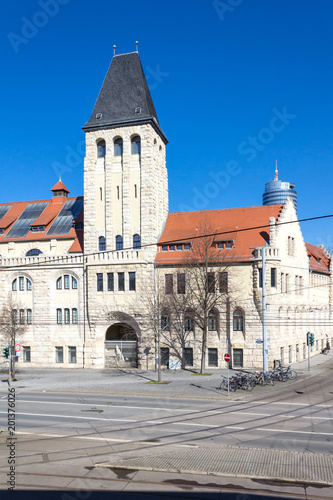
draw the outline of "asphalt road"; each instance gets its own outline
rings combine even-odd
[[[181,476],[138,472],[134,475],[124,471],[118,473],[94,468],[96,464],[121,458],[141,457],[179,450],[194,449],[229,445],[331,454],[333,449],[333,370],[330,362],[320,375],[281,385],[273,392],[237,393],[237,399],[216,401],[217,400],[182,399],[67,393],[15,392],[15,425],[17,476],[17,487],[46,488],[122,489],[136,487],[138,492],[144,488],[165,491],[161,485],[168,481],[167,491],[178,493],[187,483],[192,492],[220,492],[229,485],[229,493],[248,487],[251,492],[281,490],[286,497],[292,489],[295,495],[303,493],[292,486],[257,485],[243,480],[233,481],[231,489],[230,479],[211,482],[201,477],[190,478]],[[6,488],[8,448],[0,433],[0,488]],[[0,396],[0,426],[7,437],[8,393],[3,391]],[[313,491],[313,498],[332,498],[332,490],[322,491]],[[308,491],[307,498],[312,498]]]

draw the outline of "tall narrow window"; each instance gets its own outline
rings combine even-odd
[[[24,277],[19,277],[19,289],[20,291],[24,291]]]
[[[131,141],[131,153],[134,154],[140,154],[141,152],[141,140],[139,136],[134,136]]]
[[[23,361],[26,362],[31,362],[31,350],[30,346],[23,346]]]
[[[12,289],[13,291],[17,291],[17,279],[14,279],[12,283]]]
[[[120,138],[118,138],[114,140],[114,156],[122,156],[123,154],[123,140]]]
[[[75,277],[72,277],[72,289],[77,289],[77,281]]]
[[[208,272],[207,275],[207,285],[208,293],[215,293],[215,273],[213,272]]]
[[[243,315],[241,311],[235,311],[233,315],[233,330],[236,331],[243,331],[244,324],[244,320]]]
[[[116,238],[116,250],[122,250],[123,248],[123,237],[121,235],[117,235]]]
[[[72,311],[72,324],[77,324],[78,322],[78,312],[77,308],[73,308]]]
[[[102,139],[97,142],[97,158],[104,158],[106,154],[106,145],[105,140]]]
[[[55,346],[56,362],[57,363],[63,363],[63,347],[57,346],[56,348]]]
[[[32,289],[32,284],[31,280],[27,278],[26,281],[26,286],[28,291],[31,291]]]
[[[119,274],[118,272],[118,291],[125,291],[125,274],[124,272],[120,272]]]
[[[107,283],[108,291],[114,291],[114,274],[112,273],[107,273]]]
[[[194,322],[193,313],[190,311],[189,311],[185,313],[184,320],[184,328],[186,332],[193,331],[194,329]]]
[[[76,347],[74,346],[69,346],[68,349],[68,362],[71,363],[75,363],[77,362],[76,357]]]
[[[260,268],[258,269],[259,277],[259,287],[261,287],[262,289],[263,283],[263,277],[262,268]]]
[[[211,331],[217,331],[217,314],[215,310],[211,310],[209,311],[208,320],[208,330]]]
[[[179,274],[177,274],[177,293],[180,294],[185,294],[185,274],[183,273]]]
[[[184,361],[186,366],[193,366],[193,348],[184,348]]]
[[[100,201],[103,201],[103,192],[101,186],[100,189]]]
[[[20,309],[19,316],[20,320],[20,324],[24,324],[25,322],[25,311],[22,309]]]
[[[99,239],[99,251],[105,251],[106,249],[106,240],[104,236],[100,236]]]
[[[166,274],[165,277],[165,294],[172,294],[173,292],[173,275],[171,274]]]
[[[134,188],[135,199],[136,197],[137,199],[137,186],[135,183]]]
[[[70,322],[70,310],[67,308],[65,308],[64,311],[64,320],[65,324],[69,324]]]
[[[62,277],[59,277],[56,282],[56,289],[61,290],[62,288]]]
[[[135,291],[136,289],[136,277],[135,272],[129,272],[129,290],[131,291]]]
[[[271,287],[276,287],[276,268],[271,268]]]
[[[164,331],[169,331],[170,329],[169,315],[168,313],[164,311],[161,315],[161,330]]]
[[[141,247],[141,238],[139,234],[135,234],[133,237],[133,248],[136,249],[140,249]]]
[[[62,324],[62,309],[57,309],[57,324]]]
[[[31,309],[27,309],[27,324],[32,324],[32,311]]]
[[[97,291],[103,291],[103,273],[97,273]]]
[[[220,272],[219,275],[219,292],[224,294],[228,294],[228,272]]]
[[[64,289],[70,289],[70,282],[69,275],[64,275]]]
[[[120,197],[120,189],[118,185],[117,187],[117,198],[119,201]]]
[[[16,309],[14,309],[12,315],[13,319],[13,323],[16,324],[18,323],[18,314]]]

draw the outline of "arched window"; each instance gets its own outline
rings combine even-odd
[[[139,234],[135,234],[133,237],[133,248],[136,249],[140,249],[141,247],[141,238]]]
[[[29,250],[26,254],[26,256],[37,256],[43,253],[42,252],[42,251],[36,248]]]
[[[62,290],[62,277],[61,277],[57,279],[56,284],[56,289],[60,290],[61,288]]]
[[[105,158],[106,152],[106,145],[105,140],[102,139],[97,142],[97,158]]]
[[[32,284],[31,280],[22,276],[18,277],[20,278],[15,278],[12,283],[12,290],[15,291],[19,290],[20,291],[26,291],[24,290],[31,291],[32,289]]]
[[[141,152],[141,140],[139,136],[134,136],[131,140],[131,153],[134,154],[140,154]]]
[[[120,138],[118,138],[114,140],[114,156],[122,156],[123,154],[123,140]]]
[[[244,327],[244,318],[243,314],[240,310],[236,310],[233,315],[233,331],[242,331],[243,333]]]
[[[208,331],[217,331],[217,314],[215,310],[210,310],[208,316]]]
[[[104,236],[100,236],[102,237],[99,237],[99,251],[105,251],[106,249],[106,240]]]
[[[14,279],[12,283],[12,289],[13,291],[17,291],[17,279]]]
[[[70,288],[75,289],[79,288],[78,287],[77,279],[73,276],[67,275],[66,275],[59,277],[56,281],[56,289],[58,290],[62,290],[63,286],[65,290],[69,290]]]
[[[116,238],[116,250],[122,250],[123,248],[123,237],[121,235],[117,235]]]

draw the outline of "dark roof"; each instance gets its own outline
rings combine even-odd
[[[154,106],[147,83],[138,53],[134,52],[114,56],[112,60],[100,91],[91,116],[88,122],[84,125],[83,130],[96,130],[111,127],[147,123],[151,123],[165,142],[168,142],[160,127]]]

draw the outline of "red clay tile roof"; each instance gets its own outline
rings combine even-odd
[[[174,264],[181,263],[184,259],[187,252],[183,251],[162,251],[162,246],[170,242],[191,242],[196,234],[200,234],[205,227],[210,227],[213,233],[224,233],[215,235],[214,242],[233,240],[234,249],[219,250],[223,259],[229,254],[233,260],[244,261],[251,259],[253,251],[250,247],[260,246],[264,246],[269,238],[269,218],[272,217],[277,221],[283,205],[265,205],[267,206],[247,207],[228,209],[173,213],[169,214],[163,233],[159,241],[156,259],[156,264]],[[242,231],[242,229],[255,227],[268,226],[261,228]]]
[[[309,261],[310,267],[313,271],[326,274],[330,274],[329,265],[330,267],[330,259],[326,255],[324,251],[320,247],[307,243],[305,243],[307,251],[309,257]]]
[[[68,194],[70,191],[68,189],[60,179],[51,190],[52,191],[57,191],[61,190],[62,191],[66,191]]]

